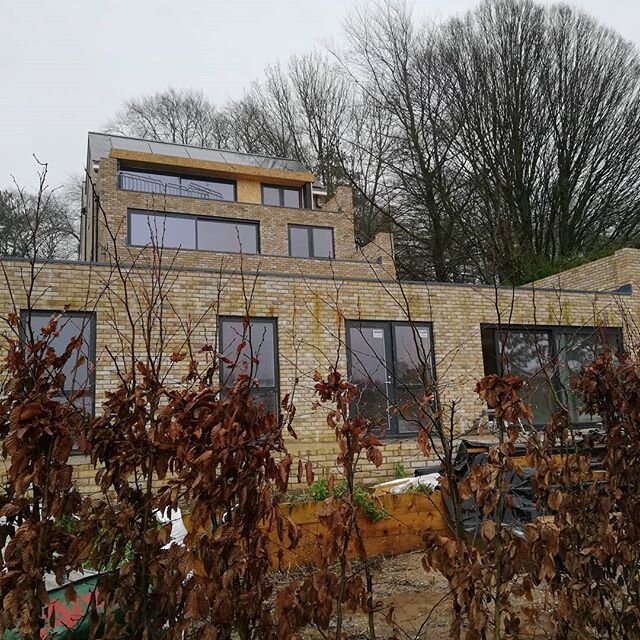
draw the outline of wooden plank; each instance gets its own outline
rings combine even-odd
[[[175,167],[180,167],[203,170],[239,178],[246,176],[259,179],[268,178],[276,178],[279,183],[300,186],[305,183],[314,181],[315,177],[311,172],[291,171],[283,169],[259,167],[251,165],[244,165],[158,154],[156,153],[135,151],[116,148],[111,148],[110,157],[125,160],[142,162],[156,165],[160,164]]]
[[[419,493],[399,494],[387,494],[379,497],[380,506],[387,512],[387,517],[376,522],[371,521],[362,513],[358,515],[358,524],[362,533],[367,556],[386,555],[397,555],[422,548],[425,531],[432,531],[442,535],[449,535],[444,502],[439,491],[428,495]],[[321,503],[297,503],[281,505],[281,511],[299,525],[300,539],[296,548],[292,550],[285,549],[288,539],[281,543],[275,539],[275,531],[272,535],[272,562],[274,567],[287,568],[308,564],[317,561],[322,540],[329,532],[317,521],[317,512],[325,505]],[[347,553],[349,558],[358,558],[358,553],[352,540]]]

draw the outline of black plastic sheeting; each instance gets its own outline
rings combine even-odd
[[[506,494],[512,498],[508,501],[502,499],[500,516],[503,524],[513,527],[514,535],[522,531],[521,526],[546,513],[538,508],[536,497],[532,484],[532,480],[536,474],[536,470],[532,468],[522,467],[518,470],[505,474],[504,481],[507,486]],[[454,463],[457,477],[462,480],[474,466],[487,463],[490,448],[497,445],[492,443],[462,440],[459,445]],[[602,468],[602,460],[606,451],[605,446],[600,440],[600,434],[591,433],[577,442],[575,447],[557,447],[552,453],[574,453],[577,449],[592,455],[591,469]],[[482,521],[486,519],[476,505],[474,497],[463,501],[461,505],[463,530],[473,536],[477,535]],[[440,472],[440,465],[431,465],[416,470],[414,475],[419,476]],[[514,457],[522,457],[527,454],[526,445],[515,445]],[[445,498],[445,502],[450,518],[454,518],[452,502]],[[512,508],[507,508],[506,502],[512,502]]]

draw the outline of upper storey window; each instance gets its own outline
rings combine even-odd
[[[318,227],[302,225],[289,225],[289,254],[294,257],[334,258],[334,246],[333,229],[329,227]]]
[[[236,185],[235,181],[212,178],[189,176],[138,169],[125,169],[118,172],[118,188],[125,190],[175,196],[182,196],[211,200],[236,201]]]
[[[128,243],[133,246],[153,246],[176,249],[182,249],[255,254],[259,253],[259,225],[255,222],[223,218],[200,217],[182,214],[174,214],[136,210],[129,210]]]
[[[302,192],[300,188],[296,188],[271,185],[262,185],[262,204],[269,206],[276,206],[292,208],[302,208]]]

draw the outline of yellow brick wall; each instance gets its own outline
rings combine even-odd
[[[565,289],[602,290],[613,290],[628,284],[640,283],[640,250],[636,249],[627,248],[616,251],[613,255],[593,261],[534,282],[533,286]]]
[[[215,272],[175,269],[168,281],[173,285],[166,306],[166,332],[179,331],[178,313],[181,322],[202,320],[194,332],[193,343],[215,342],[218,315],[243,315],[245,308],[245,293],[252,288],[251,316],[277,317],[281,395],[292,389],[298,379],[296,428],[298,440],[287,439],[293,454],[315,462],[320,475],[335,466],[336,446],[321,410],[313,410],[313,371],[325,371],[337,359],[339,367],[345,372],[344,320],[405,320],[408,312],[415,322],[432,322],[437,374],[442,402],[457,401],[461,430],[470,426],[484,408],[473,392],[475,381],[484,374],[479,325],[497,322],[496,293],[491,287],[416,283],[399,284],[391,279],[381,283],[376,277],[322,277],[310,273],[245,275],[229,270]],[[97,348],[96,383],[98,402],[115,383],[115,367],[106,351],[119,355],[121,347],[115,327],[127,332],[127,317],[121,301],[122,289],[115,271],[108,266],[79,263],[49,263],[39,273],[34,294],[41,309],[62,309],[66,304],[72,309],[97,309]],[[514,323],[621,326],[621,308],[638,313],[637,297],[610,294],[557,292],[552,290],[506,289],[498,291],[497,307]],[[408,470],[424,464],[413,437],[384,440],[385,462],[381,470],[366,464],[363,478],[370,482],[391,478],[395,462],[402,461]],[[25,305],[21,281],[28,276],[25,262],[9,259],[3,264],[18,307]],[[150,271],[142,266],[131,269],[128,278],[139,296],[150,281]],[[0,290],[0,315],[5,315],[11,304],[6,286]],[[217,302],[219,281],[223,285],[218,308],[210,308]],[[87,468],[81,467],[82,477],[89,484]],[[179,369],[171,377],[179,380]]]
[[[112,243],[100,219],[101,264],[56,262],[45,265],[38,273],[34,297],[41,309],[95,309],[97,322],[96,405],[116,383],[116,367],[108,353],[121,358],[121,345],[116,328],[128,332],[119,273],[109,264],[116,252],[122,262],[137,264],[124,270],[138,297],[149,285],[152,273],[144,264],[152,258],[151,250],[127,247],[127,208],[133,208],[260,221],[261,255],[243,256],[200,251],[163,252],[164,265],[173,264],[173,272],[167,280],[172,288],[167,301],[165,332],[181,334],[181,323],[199,321],[192,338],[195,345],[217,342],[217,315],[244,315],[246,296],[251,293],[251,315],[277,318],[280,386],[281,396],[296,385],[296,429],[299,439],[286,441],[294,456],[314,462],[316,475],[325,475],[336,469],[336,444],[321,409],[314,409],[313,371],[324,371],[337,360],[339,368],[346,373],[344,334],[346,320],[407,320],[432,323],[440,402],[456,403],[460,430],[468,428],[484,409],[473,392],[475,381],[484,374],[480,333],[480,324],[497,322],[499,309],[502,319],[518,324],[622,326],[623,312],[638,313],[638,297],[595,292],[631,282],[640,284],[640,250],[624,250],[602,260],[535,283],[535,288],[495,290],[491,287],[429,283],[398,283],[395,279],[392,234],[382,233],[360,250],[355,247],[351,190],[340,187],[321,209],[309,210],[261,206],[260,179],[238,176],[238,202],[218,202],[117,190],[117,158],[102,159],[95,185],[116,243]],[[334,227],[336,260],[288,258],[288,223]],[[380,470],[364,462],[362,480],[375,483],[393,477],[394,465],[400,461],[408,472],[426,463],[413,437],[384,439],[384,464]],[[0,317],[10,310],[12,290],[18,308],[25,305],[23,282],[28,281],[27,263],[8,259],[3,264],[9,286],[0,286]],[[84,460],[76,465],[76,480],[85,492],[92,491],[94,471]],[[178,364],[171,378],[178,381],[182,372]],[[561,291],[557,288],[590,290],[586,292]],[[177,343],[168,347],[167,353],[182,346]]]
[[[261,253],[265,256],[288,256],[288,224],[299,224],[327,226],[334,228],[335,257],[338,261],[351,259],[355,249],[353,211],[350,205],[351,191],[343,188],[340,201],[333,200],[320,210],[298,209],[279,207],[269,207],[249,202],[224,202],[185,197],[160,195],[121,190],[117,189],[117,161],[113,158],[101,159],[97,182],[97,189],[110,231],[116,236],[116,244],[120,251],[127,251],[127,209],[138,209],[257,221],[260,225],[260,235]],[[216,267],[216,259],[211,252],[196,251],[181,253],[180,264],[195,266],[207,264]],[[111,245],[111,239],[104,227],[104,216],[100,215],[100,225],[99,242],[102,247],[101,259],[107,259],[106,247]],[[259,190],[261,183],[256,183]]]

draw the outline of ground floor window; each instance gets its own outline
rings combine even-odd
[[[247,321],[241,317],[220,317],[220,352],[228,362],[223,362],[221,366],[221,382],[223,389],[234,385],[241,374],[249,376],[252,395],[261,402],[268,411],[277,414],[279,410],[278,369],[277,320],[273,318],[251,318]]]
[[[364,321],[349,321],[346,326],[348,373],[351,381],[359,387],[360,393],[353,410],[361,415],[381,420],[386,435],[398,435],[417,432],[420,422],[420,416],[417,407],[424,395],[425,388],[431,387],[434,380],[434,367],[431,324],[426,323]]]
[[[21,328],[23,339],[30,340],[32,333],[34,341],[46,340],[48,345],[58,357],[63,354],[72,340],[81,336],[80,348],[74,350],[62,369],[64,376],[64,388],[58,396],[60,401],[73,399],[75,405],[93,415],[95,402],[95,341],[96,335],[95,314],[90,312],[23,310],[21,314]],[[53,315],[60,315],[55,334],[44,335],[43,331],[49,324]]]
[[[599,351],[608,346],[618,351],[621,347],[621,330],[613,328],[513,326],[499,328],[486,326],[481,331],[485,374],[514,374],[528,382],[523,393],[523,398],[532,407],[534,424],[541,426],[547,423],[552,415],[561,405],[567,407],[572,423],[577,426],[590,426],[600,421],[599,417],[582,413],[579,400],[571,387],[571,379],[578,375],[584,366],[591,362]]]

